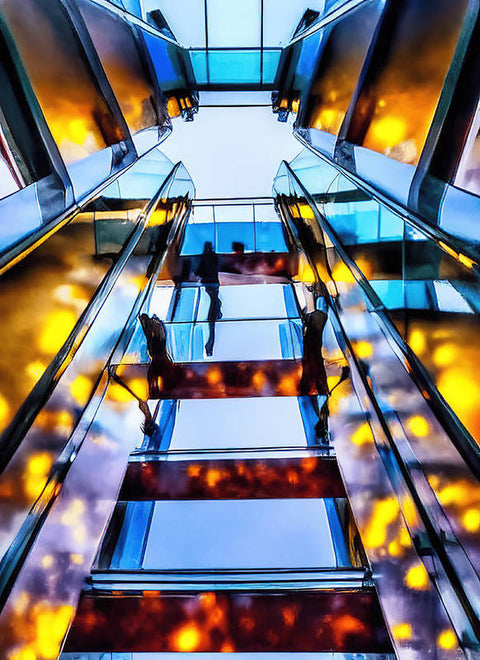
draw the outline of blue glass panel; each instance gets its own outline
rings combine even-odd
[[[281,52],[280,50],[276,51],[270,51],[264,50],[263,57],[263,84],[272,84],[274,80],[277,71],[278,63],[280,58]]]
[[[162,91],[166,91],[178,88],[183,86],[181,78],[177,73],[171,57],[170,50],[175,48],[175,46],[165,41],[159,37],[157,37],[146,31],[142,31],[146,43],[147,49],[149,53]]]
[[[140,0],[122,0],[126,10],[135,15],[141,18],[142,17],[142,13]]]
[[[110,564],[111,568],[141,568],[142,562],[142,548],[144,539],[148,531],[149,522],[153,511],[154,502],[129,502],[126,509],[124,521]]]
[[[185,233],[184,241],[181,253],[183,255],[197,255],[202,254],[205,241],[209,241],[215,246],[214,226],[213,223],[202,223],[200,224],[188,224]]]
[[[260,83],[260,51],[250,51],[232,50],[230,51],[209,51],[208,58],[209,63],[210,83],[216,84],[233,83],[239,84]]]
[[[190,51],[190,57],[194,72],[195,78],[198,84],[206,84],[208,81],[207,74],[207,70],[206,51]]]
[[[277,222],[255,222],[256,240],[256,248],[257,252],[286,252],[287,248],[281,223]]]
[[[242,242],[246,251],[255,251],[254,223],[241,222],[225,222],[216,224],[216,250],[220,253],[233,253],[233,242]]]

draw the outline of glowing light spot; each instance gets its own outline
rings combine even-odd
[[[257,371],[253,376],[252,380],[252,384],[254,388],[257,392],[262,390],[266,384],[267,383],[267,379],[264,373],[260,371]]]
[[[366,547],[372,549],[380,548],[385,544],[387,535],[387,527],[397,519],[399,511],[399,507],[397,499],[392,496],[383,500],[378,501],[374,504],[371,517],[365,530],[363,538]]]
[[[200,644],[201,638],[200,632],[198,628],[195,624],[187,624],[182,627],[174,634],[173,645],[176,651],[186,653],[191,652],[195,652],[198,648]]]
[[[31,498],[35,498],[39,496],[45,484],[46,479],[53,463],[53,457],[47,452],[39,452],[30,456],[27,462],[24,477],[24,492]]]
[[[455,635],[452,630],[446,630],[442,631],[438,637],[438,645],[442,648],[447,650],[451,650],[457,646],[457,640]]]
[[[193,463],[189,465],[187,469],[187,473],[189,477],[196,477],[200,476],[201,472],[201,467],[198,463]]]
[[[394,637],[399,640],[404,641],[410,639],[412,635],[412,631],[411,626],[407,623],[400,623],[393,626],[392,630]]]
[[[70,556],[70,560],[72,564],[78,565],[82,565],[84,561],[84,557],[82,554],[78,553],[71,553]]]
[[[408,587],[414,590],[421,591],[428,589],[429,585],[429,579],[428,574],[423,564],[417,564],[408,570],[405,578],[405,582]]]
[[[371,343],[364,340],[360,340],[354,344],[354,349],[357,357],[361,359],[365,359],[372,356],[373,350]]]
[[[404,551],[404,549],[398,540],[393,540],[388,546],[388,551],[389,555],[394,557],[398,557],[402,555]]]
[[[410,346],[414,353],[418,355],[422,355],[425,351],[426,347],[426,341],[424,333],[418,329],[414,329],[411,333],[408,342]]]
[[[299,101],[298,99],[294,99],[292,102],[292,112],[296,114],[298,113],[299,105]]]
[[[57,352],[73,328],[77,320],[77,316],[74,311],[68,310],[58,310],[49,314],[46,319],[39,336],[39,348],[44,353],[52,355]]]
[[[210,367],[207,371],[206,378],[208,383],[213,386],[219,384],[222,380],[222,374],[221,370],[217,367]]]
[[[87,402],[90,396],[91,392],[92,385],[90,379],[83,375],[78,375],[72,383],[70,387],[71,394],[74,399],[79,405],[84,406]]]
[[[0,394],[0,428],[4,427],[8,421],[10,408],[9,404],[3,395]]]
[[[353,275],[345,263],[341,262],[337,262],[332,270],[332,275],[335,282],[352,283],[355,281]]]
[[[404,141],[406,137],[407,125],[404,119],[399,117],[387,116],[375,121],[374,121],[371,128],[373,137],[380,145],[384,149],[395,146]]]
[[[437,367],[444,367],[454,363],[457,361],[459,353],[459,348],[455,345],[451,343],[445,343],[434,350],[432,358],[434,363]]]
[[[206,480],[209,487],[212,488],[220,481],[221,477],[221,472],[218,470],[212,468],[207,470]]]
[[[46,366],[43,362],[39,361],[35,361],[30,363],[26,366],[25,371],[26,375],[33,380],[36,381],[41,377],[46,368]]]
[[[464,526],[467,531],[472,533],[476,532],[480,530],[480,510],[477,508],[471,508],[466,511],[462,518]]]
[[[427,421],[423,416],[418,415],[411,417],[407,420],[407,426],[410,432],[415,436],[421,438],[428,436],[430,429],[429,425]]]
[[[352,443],[358,446],[369,444],[373,444],[374,440],[372,432],[368,422],[365,422],[352,434],[351,439]]]
[[[45,555],[42,559],[42,567],[47,569],[53,566],[54,562],[54,557],[51,555]]]

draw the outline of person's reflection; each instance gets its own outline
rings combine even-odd
[[[218,257],[214,250],[211,241],[204,242],[204,250],[195,273],[205,287],[206,292],[210,298],[210,304],[207,317],[209,324],[209,337],[205,346],[207,356],[213,355],[213,349],[215,338],[215,321],[222,318],[221,303],[219,296]]]
[[[150,359],[150,363],[147,375],[149,390],[149,399],[154,399],[161,398],[161,391],[165,388],[169,391],[175,384],[175,366],[167,351],[167,337],[165,325],[155,314],[151,317],[144,313],[139,318],[147,343],[147,349]]]
[[[303,320],[303,341],[302,374],[300,385],[300,396],[309,396],[318,419],[315,429],[316,436],[324,443],[328,443],[328,388],[326,371],[322,354],[323,338],[323,331],[328,318],[327,314],[319,309],[304,315]],[[326,398],[323,405],[319,406],[318,396]],[[312,394],[313,390],[317,394]]]

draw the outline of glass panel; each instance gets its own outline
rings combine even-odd
[[[1,9],[11,31],[37,97],[50,129],[64,160],[68,165],[121,140],[122,136],[113,116],[95,85],[85,61],[80,43],[61,5],[54,0],[45,0],[41,3],[31,0],[2,0]],[[57,93],[61,87],[62,93]]]
[[[266,85],[273,84],[276,74],[280,58],[281,52],[280,50],[275,51],[265,50],[263,52],[263,74],[262,83]]]
[[[306,101],[299,119],[299,126],[324,130],[337,136],[354,90],[373,34],[385,0],[378,0],[373,3],[369,3],[336,23],[328,37]]]
[[[77,4],[87,25],[89,32],[127,123],[132,133],[157,124],[158,120],[155,108],[154,92],[151,82],[148,78],[140,58],[133,34],[127,23],[118,16],[86,0],[79,0]]]
[[[291,321],[264,320],[266,321],[229,321],[213,323],[179,324],[169,324],[167,330],[167,342],[169,352],[175,362],[186,362],[203,360],[212,361],[229,361],[283,359],[301,358],[301,347],[293,343]],[[208,345],[212,340],[213,334],[213,345],[208,353]]]
[[[190,51],[190,56],[196,81],[199,84],[208,84],[207,71],[207,56],[206,51],[195,51]]]
[[[169,97],[169,92],[186,89],[188,85],[184,75],[181,72],[178,63],[179,58],[178,47],[166,41],[160,37],[152,35],[149,31],[141,30],[154,67],[161,90]]]
[[[244,285],[220,286],[220,296],[222,303],[222,320],[243,319],[273,319],[288,318],[286,303],[286,296],[291,299],[293,294],[290,286],[275,284],[259,285],[252,284]],[[197,316],[197,320],[207,320],[207,315],[210,304],[210,298],[203,287],[200,288],[201,296]]]
[[[259,398],[196,400],[180,401],[177,405],[177,416],[170,449],[231,448],[273,447],[290,446],[304,447],[306,443],[305,433],[297,397],[287,397],[271,398]]]
[[[245,0],[233,3],[222,0],[208,0],[208,11],[207,20],[209,40],[209,47],[254,47],[260,45],[261,31],[260,17],[261,13],[261,0]]]
[[[389,8],[397,14],[393,30],[384,30],[378,33],[382,49],[377,51],[377,57],[381,59],[383,65],[366,80],[359,99],[349,137],[351,141],[387,155],[406,163],[417,163],[424,145],[462,27],[468,0],[459,0],[453,3],[449,0],[440,0],[434,3],[419,3],[415,0],[408,0],[397,9]]]
[[[215,84],[259,84],[260,80],[260,51],[236,50],[221,51],[219,50],[209,50],[208,55],[210,83]]]
[[[173,570],[283,568],[305,568],[336,567],[336,558],[330,531],[329,521],[324,501],[320,499],[232,500],[156,502],[142,566],[144,570],[154,569]],[[136,503],[129,506],[143,506]]]

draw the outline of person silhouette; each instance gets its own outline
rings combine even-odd
[[[212,355],[215,338],[215,321],[222,318],[222,314],[221,301],[219,297],[218,256],[215,252],[210,241],[206,240],[201,258],[195,273],[200,280],[210,298],[210,303],[207,317],[209,324],[209,337],[205,345],[205,349],[208,357]]]
[[[326,313],[318,309],[303,315],[303,341],[302,374],[300,385],[300,396],[309,396],[318,419],[315,429],[316,436],[324,443],[328,443],[328,387],[326,371],[322,354],[323,338],[323,331],[328,318]],[[325,401],[320,408],[318,399],[319,396],[325,396]],[[312,394],[313,390],[317,394]]]
[[[175,366],[167,351],[167,335],[165,325],[155,314],[150,317],[145,313],[138,316],[147,342],[147,349],[150,359],[150,363],[147,375],[149,390],[149,399],[161,398],[161,393],[162,389],[169,389],[176,384]]]

